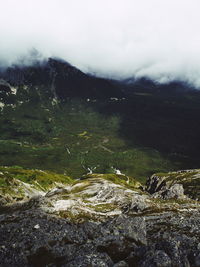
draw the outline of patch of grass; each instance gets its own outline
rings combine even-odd
[[[88,206],[97,212],[107,212],[115,210],[117,207],[116,205],[108,203],[104,203],[106,204],[92,205],[88,205]]]
[[[138,189],[142,186],[141,183],[134,179],[135,178],[124,176],[126,175],[109,174],[97,174],[93,173],[95,174],[89,174],[84,176],[84,179],[94,178],[100,178],[113,182],[113,183],[121,185],[131,189]]]
[[[45,189],[47,189],[57,182],[58,183],[70,184],[74,182],[73,181],[70,177],[64,175],[58,174],[48,171],[34,170],[28,169],[24,169],[17,167],[0,167],[0,177],[1,185],[4,187],[8,186],[11,181],[11,184],[14,178],[24,182],[32,184],[37,183],[43,187]]]
[[[90,185],[90,182],[86,181],[82,181],[80,185],[78,182],[80,181],[74,183],[74,187],[72,188],[71,193],[76,194],[74,193],[79,193],[85,189]]]
[[[74,213],[70,211],[60,211],[58,214],[58,216],[62,218],[67,219],[73,222],[74,223],[78,223],[76,224],[82,223],[86,221],[98,221],[99,223],[99,216],[96,216],[88,212],[83,211],[78,213]]]

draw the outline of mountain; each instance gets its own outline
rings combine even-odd
[[[167,84],[158,84],[145,78],[137,80],[131,79],[120,81],[99,78],[82,72],[66,62],[55,59],[50,59],[44,62],[36,62],[31,66],[14,66],[0,71],[0,257],[1,266],[49,266],[94,267],[98,266],[113,267],[132,266],[153,267],[200,266],[200,256],[199,252],[200,236],[199,184],[200,180],[199,160],[200,134],[200,93],[189,86],[177,81]]]
[[[31,66],[15,66],[2,70],[0,74],[0,106],[1,110],[0,123],[1,138],[0,143],[0,159],[1,165],[19,165],[25,167],[56,171],[60,173],[66,173],[75,177],[80,176],[91,170],[103,173],[120,171],[144,181],[146,177],[158,171],[162,172],[184,168],[199,168],[199,151],[200,143],[199,139],[200,129],[199,119],[200,115],[200,93],[189,86],[178,82],[162,85],[157,84],[147,79],[118,81],[99,78],[84,73],[67,63],[56,59],[50,59],[44,62],[39,62]]]
[[[112,82],[108,80],[100,78],[85,74],[76,68],[70,65],[69,63],[60,61],[50,58],[47,62],[39,63],[29,67],[20,67],[16,66],[9,68],[1,74],[1,77],[13,85],[17,86],[22,85],[28,85],[34,87],[46,86],[46,91],[48,91],[50,97],[54,96],[63,101],[64,101],[68,98],[76,97],[79,98],[92,98],[105,99],[111,97],[122,97],[123,93],[114,86]],[[41,93],[45,93],[44,91]]]

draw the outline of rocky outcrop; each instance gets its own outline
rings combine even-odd
[[[199,257],[200,231],[199,226],[200,220],[200,216],[199,212],[189,211],[180,213],[174,212],[167,212],[150,214],[138,216],[132,216],[124,214],[109,218],[103,222],[86,221],[81,223],[70,222],[67,218],[64,219],[47,214],[39,208],[35,206],[29,206],[29,208],[24,210],[19,210],[14,212],[1,214],[0,219],[0,259],[2,266],[91,266],[195,266],[199,266]]]
[[[175,181],[167,188],[169,184],[165,184],[166,195],[163,196],[164,186],[158,186],[158,175],[152,176],[147,185],[148,190],[152,195],[144,191],[140,183],[130,177],[113,174],[89,174],[77,180],[73,180],[66,176],[61,176],[48,172],[1,167],[1,180],[2,199],[0,211],[0,261],[2,266],[107,266],[141,266],[145,267],[154,266],[183,266],[200,266],[200,256],[199,252],[200,246],[200,215],[199,202],[185,197],[180,199],[179,195],[183,195],[183,189],[185,184],[173,176]],[[15,196],[19,187],[21,198]],[[10,197],[10,199],[5,198],[5,189]],[[155,192],[150,190],[153,186],[153,180]],[[49,177],[48,183],[43,179]]]
[[[177,199],[192,198],[190,199],[199,200],[200,198],[200,169],[195,169],[197,170],[186,170],[174,172],[164,173],[160,173],[152,175],[147,181],[146,188],[147,191],[155,197],[166,199],[174,198]]]
[[[69,184],[74,181],[66,175],[57,174],[48,171],[24,169],[18,166],[10,167],[4,166],[6,167],[0,167],[0,206],[5,205],[12,205],[18,203],[22,203],[27,201],[34,197],[44,196],[48,191],[54,188],[61,186],[65,183],[65,184]]]
[[[15,102],[16,95],[17,89],[9,84],[9,83],[2,79],[0,79],[0,110],[4,108],[3,107],[6,105],[9,106],[13,106]]]
[[[14,168],[1,167],[0,180],[3,186],[0,189],[1,202],[2,204],[1,209],[16,208],[23,207],[31,198],[38,199],[38,204],[43,211],[62,217],[77,221],[87,218],[94,220],[104,220],[109,217],[119,215],[125,212],[130,212],[134,213],[141,212],[150,206],[149,196],[141,190],[142,185],[134,179],[123,175],[109,174],[90,174],[85,176],[78,180],[72,180],[68,177],[38,170],[26,170]],[[21,178],[21,180],[14,178],[14,176]],[[31,183],[27,183],[33,179]]]
[[[26,210],[28,211],[15,213],[11,215],[2,215],[0,218],[1,223],[0,230],[1,235],[0,258],[1,263],[5,266],[112,266],[128,257],[130,253],[137,250],[141,246],[145,246],[147,241],[146,238],[146,226],[144,218],[130,218],[122,215],[114,219],[109,220],[103,223],[95,223],[87,222],[80,224],[72,224],[65,220],[58,219],[47,215],[38,210]]]

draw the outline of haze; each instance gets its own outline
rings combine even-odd
[[[101,76],[121,79],[133,77],[137,78],[145,76],[160,82],[167,82],[173,80],[179,80],[186,81],[200,88],[200,18],[199,14],[200,4],[198,0],[170,0],[164,1],[156,0],[43,0],[1,0],[0,33],[0,62],[3,66],[19,62],[34,48],[40,52],[42,57],[60,57],[86,72],[91,72]]]

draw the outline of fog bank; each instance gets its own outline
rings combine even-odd
[[[34,48],[42,53],[36,55],[38,59],[45,57],[59,57],[69,62],[84,71],[95,73],[100,76],[118,78],[139,77],[146,76],[160,82],[166,82],[176,79],[189,82],[200,88],[200,18],[199,14],[200,4],[199,0],[170,0],[166,1],[154,0],[63,0],[7,0],[1,3],[0,30],[0,65],[8,65],[14,63],[31,63],[24,56]]]

